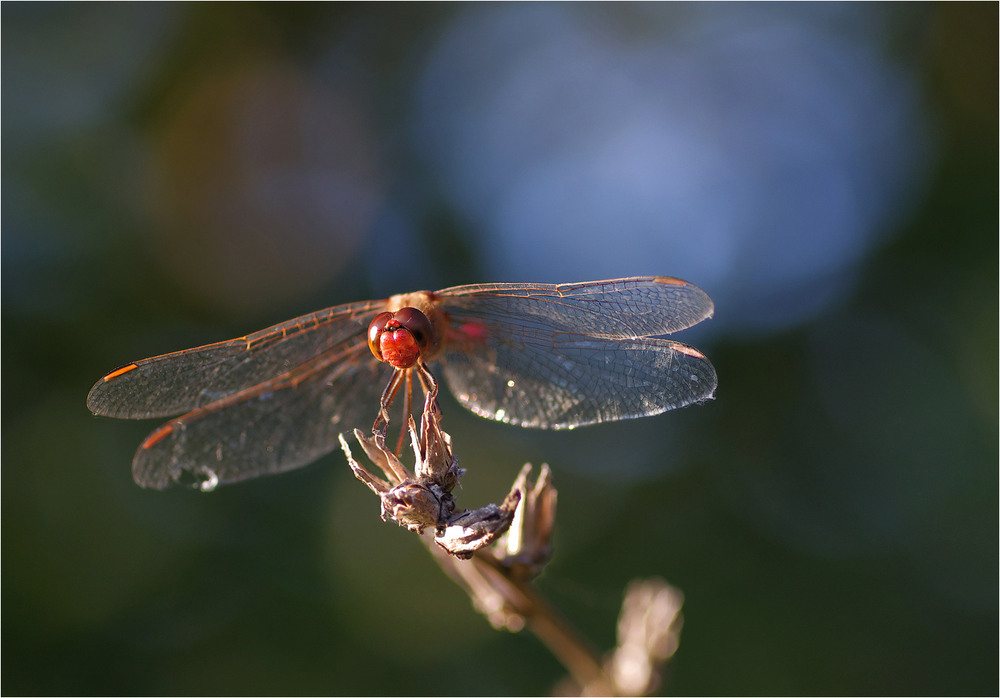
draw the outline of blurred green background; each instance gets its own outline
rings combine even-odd
[[[300,471],[201,493],[143,491],[130,480],[131,454],[155,424],[98,419],[85,410],[86,391],[104,372],[135,359],[240,335],[321,307],[412,290],[486,281],[564,282],[651,273],[687,277],[714,296],[717,319],[682,337],[711,356],[720,377],[716,401],[654,418],[557,434],[523,431],[478,419],[448,400],[443,409],[466,475],[458,502],[471,507],[500,498],[524,462],[551,464],[559,494],[555,555],[538,586],[596,646],[610,649],[623,588],[634,577],[662,576],[685,592],[685,627],[665,692],[680,694],[996,694],[998,677],[997,4],[780,5],[4,4],[2,8],[3,693],[8,694],[543,694],[564,672],[534,637],[494,632],[409,533],[378,520],[378,504],[335,453]]]

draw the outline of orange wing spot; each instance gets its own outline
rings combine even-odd
[[[689,285],[687,281],[673,277],[663,276],[657,276],[654,280],[658,283],[662,283],[671,285],[684,286]]]
[[[135,363],[122,367],[106,375],[103,379],[106,382],[110,381],[139,367]]]
[[[172,433],[174,429],[171,423],[167,423],[156,430],[146,438],[141,445],[141,449],[148,449]]]
[[[704,354],[697,350],[684,344],[676,343],[671,343],[671,349],[695,358],[707,358]]]

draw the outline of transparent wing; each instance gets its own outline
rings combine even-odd
[[[455,288],[439,293],[449,320],[448,344],[441,360],[446,381],[460,402],[479,415],[522,426],[561,429],[594,423],[648,416],[712,397],[717,381],[713,366],[701,352],[680,343],[653,337],[683,329],[711,316],[713,305],[707,294],[689,283],[666,277],[641,277],[561,286],[504,284]]]
[[[150,435],[137,451],[133,463],[133,476],[141,486],[160,489],[175,483],[198,485],[211,481],[213,486],[289,470],[308,464],[336,447],[338,433],[372,424],[379,409],[379,398],[391,375],[393,367],[376,361],[371,355],[365,339],[355,337],[279,378],[259,384],[196,409],[165,424]]]
[[[706,357],[695,349],[665,339],[609,340],[573,336],[529,338],[522,334],[517,342],[493,343],[484,351],[448,354],[444,360],[444,374],[449,387],[463,405],[481,416],[527,427],[566,429],[599,422],[620,420],[654,415],[712,397],[717,383],[715,371]]]
[[[324,353],[332,351],[348,338],[364,336],[371,318],[385,306],[384,300],[338,306],[299,317],[244,337],[137,361],[108,374],[94,385],[87,398],[87,406],[93,413],[105,416],[136,419],[171,416],[207,405],[238,392],[291,371]]]
[[[175,482],[197,484],[211,480],[226,483],[299,467],[334,449],[338,433],[373,422],[391,369],[377,362],[367,348],[366,330],[371,318],[385,306],[384,300],[338,306],[296,318],[244,337],[137,361],[104,376],[91,390],[86,404],[96,414],[124,418],[166,417],[184,413],[153,432],[139,448],[132,464],[135,480],[144,487],[163,488]]]
[[[613,338],[626,338],[660,336],[682,330],[713,316],[714,306],[709,296],[697,286],[673,277],[649,276],[560,285],[534,284],[485,284],[450,288],[437,293],[450,318],[455,319],[465,314],[502,329],[507,327],[505,319],[518,322],[511,328],[515,333],[518,327],[533,323],[545,328]]]

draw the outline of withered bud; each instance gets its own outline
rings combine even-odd
[[[463,472],[451,452],[450,437],[440,429],[438,411],[434,410],[425,410],[419,437],[411,416],[408,427],[415,458],[415,473],[408,469],[385,443],[384,433],[376,432],[369,438],[356,428],[354,435],[370,460],[386,476],[386,480],[376,476],[355,460],[343,435],[338,438],[354,474],[380,497],[382,520],[392,520],[411,531],[422,533],[425,528],[443,529],[452,519],[455,506],[451,491],[458,483]]]
[[[525,580],[531,579],[538,575],[551,556],[550,542],[554,524],[557,493],[551,482],[551,472],[547,464],[541,464],[538,477],[534,484],[529,486],[527,479],[531,469],[530,464],[526,464],[520,472],[513,486],[511,494],[516,491],[521,493],[520,502],[508,532],[495,552],[498,561],[506,567],[513,576]]]
[[[435,535],[435,543],[453,555],[461,559],[468,559],[477,550],[491,544],[508,530],[515,515],[515,511],[521,498],[521,491],[514,487],[500,506],[492,503],[478,509],[464,512],[452,517],[446,527]]]

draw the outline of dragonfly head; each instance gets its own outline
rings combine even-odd
[[[395,312],[384,312],[379,314],[371,321],[368,331],[368,343],[373,355],[380,361],[386,362],[399,369],[404,369],[413,367],[430,345],[432,337],[432,325],[425,314],[413,307],[405,307]]]

